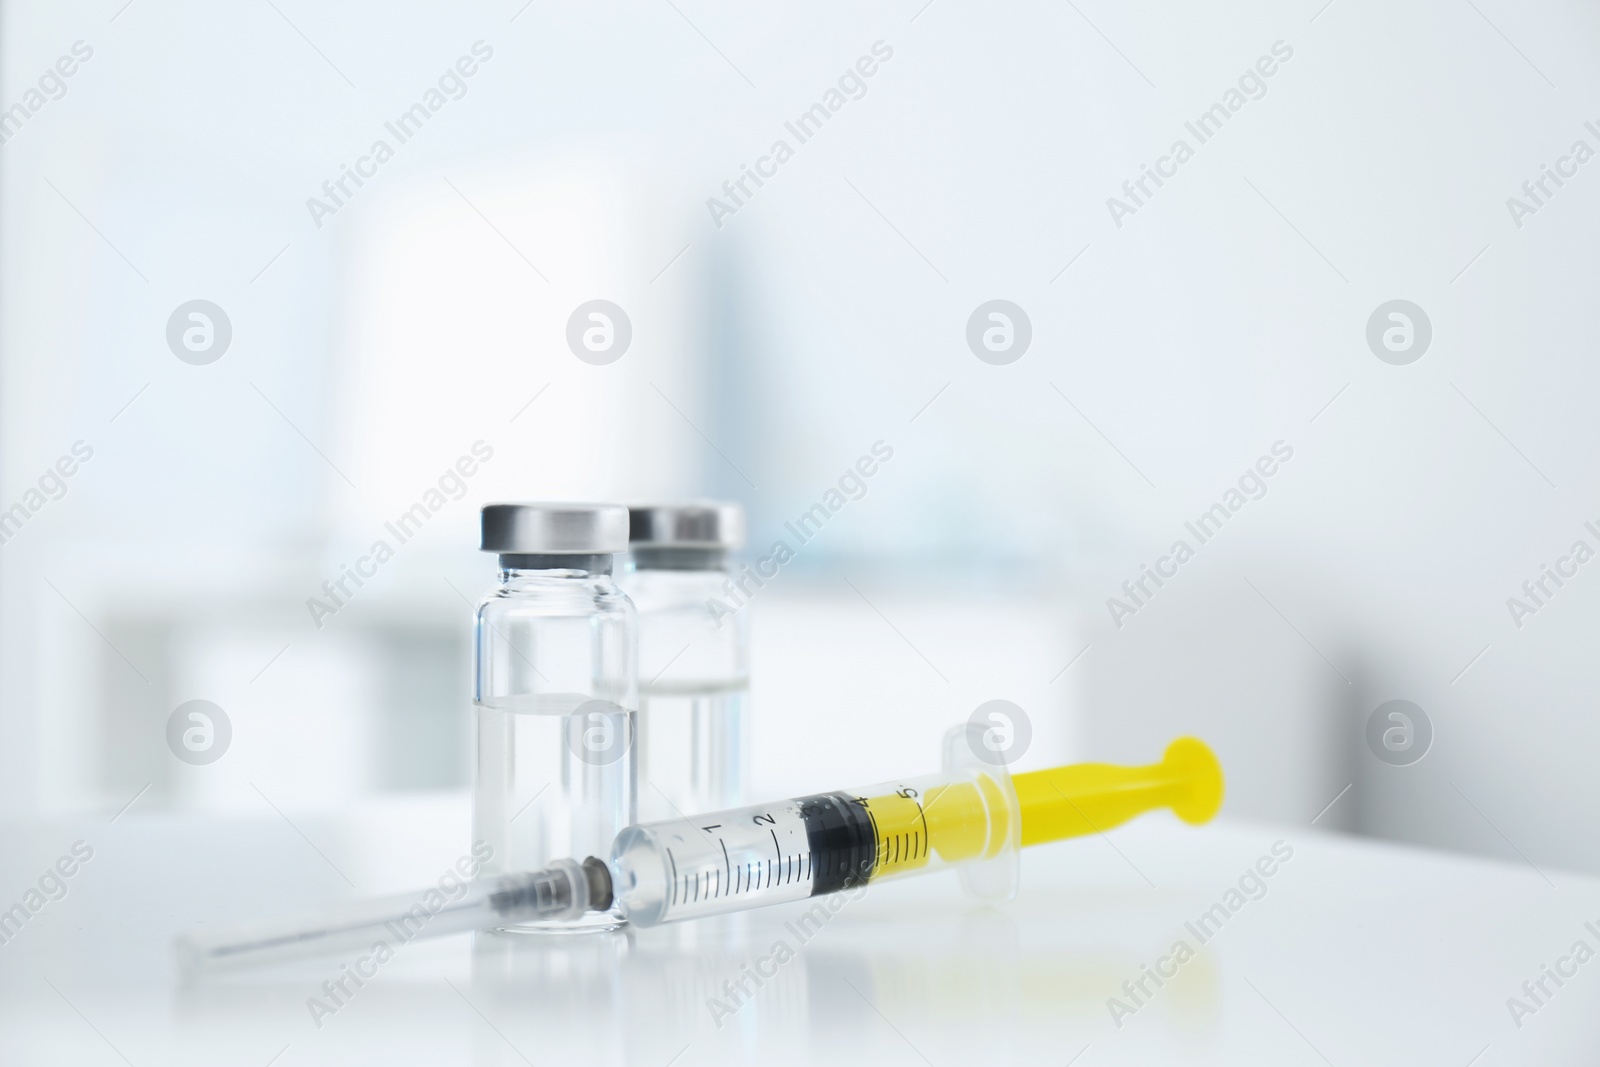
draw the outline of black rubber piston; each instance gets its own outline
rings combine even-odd
[[[845,793],[830,793],[801,798],[798,803],[807,833],[814,874],[812,896],[830,893],[868,882],[874,870],[877,852],[877,837],[875,823],[865,803]]]

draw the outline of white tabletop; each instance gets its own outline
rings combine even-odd
[[[344,827],[307,819],[273,823],[217,822],[162,816],[0,831],[0,907],[7,907],[79,838],[95,852],[0,950],[0,1064],[544,1064],[855,1063],[953,1066],[967,1063],[1457,1065],[1594,1063],[1600,1048],[1600,963],[1560,963],[1575,974],[1536,1003],[1520,988],[1583,942],[1600,950],[1600,881],[1309,831],[1227,822],[1195,830],[1159,814],[1108,834],[1028,850],[1019,899],[1000,912],[969,907],[950,874],[882,885],[845,904],[804,942],[789,925],[805,907],[786,906],[698,924],[586,937],[454,937],[411,943],[320,1021],[307,1004],[347,961],[323,958],[181,986],[168,956],[169,935],[187,925],[293,912],[342,895],[408,888],[399,878],[449,864],[442,842],[454,821],[419,811]],[[736,999],[728,986],[756,967],[773,975]],[[1150,965],[1176,975],[1127,992]],[[1280,842],[1270,877],[1244,878]],[[1506,1001],[1515,995],[1535,1010],[1514,1021]],[[410,855],[405,872],[372,857]],[[1171,952],[1180,940],[1195,952],[1179,966]]]

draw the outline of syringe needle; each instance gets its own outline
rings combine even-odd
[[[420,937],[431,937],[511,923],[576,917],[591,909],[610,905],[611,885],[606,865],[593,858],[580,863],[565,858],[542,870],[457,884],[452,892],[437,888],[350,903],[297,916],[249,922],[212,931],[198,931],[182,935],[174,941],[179,965],[186,974],[352,949],[369,949],[381,941],[393,949]]]

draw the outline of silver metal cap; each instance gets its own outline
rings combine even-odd
[[[734,502],[700,501],[686,503],[629,507],[630,540],[634,548],[657,547],[736,548],[743,546],[745,535],[745,519],[742,507]]]
[[[506,555],[583,554],[603,554],[624,552],[628,549],[629,515],[627,509],[619,505],[590,503],[551,502],[547,503],[493,504],[483,507],[481,549]]]

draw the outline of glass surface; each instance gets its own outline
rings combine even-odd
[[[617,831],[635,820],[637,788],[636,613],[609,575],[576,570],[502,570],[500,585],[478,607],[475,636],[475,697],[477,740],[473,819],[475,840],[485,841],[495,854],[483,867],[483,876],[542,868],[556,859],[607,855]],[[622,917],[616,908],[569,921],[553,921],[506,927],[515,930],[583,930],[620,925]]]
[[[640,683],[639,806],[641,819],[654,820],[723,809],[741,803],[745,798],[748,743],[746,716],[748,680],[747,610],[729,610],[742,599],[731,598],[724,587],[731,577],[727,570],[666,570],[638,569],[625,576],[625,588],[638,608],[640,625]]]

